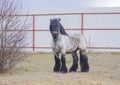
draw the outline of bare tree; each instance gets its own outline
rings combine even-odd
[[[24,55],[24,53],[22,51],[22,46],[23,48],[26,44],[25,43],[26,35],[26,31],[24,30],[28,29],[28,24],[26,23],[27,18],[24,16],[20,16],[16,15],[18,14],[22,11],[18,10],[20,9],[20,5],[17,2],[17,0],[16,1],[14,0],[0,0],[0,73],[2,73],[9,69],[13,68],[15,64],[22,60]]]

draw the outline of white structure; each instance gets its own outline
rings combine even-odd
[[[84,30],[84,34],[86,38],[87,42],[87,46],[102,47],[120,47],[120,40],[119,38],[120,34],[120,30]],[[96,29],[120,29],[120,14],[85,14],[84,17],[83,27],[85,28]],[[35,30],[49,30],[49,19],[52,18],[61,18],[61,22],[65,29],[66,28],[70,28],[74,29],[77,28],[81,28],[81,15],[51,15],[49,16],[35,16]],[[100,13],[107,12],[111,13],[120,12],[120,8],[82,8],[79,10],[47,10],[35,11],[32,13],[39,14],[43,14],[66,13]],[[51,37],[49,31],[35,31],[35,37],[34,46],[37,47],[50,47]],[[33,45],[32,41],[33,41],[32,37],[33,37],[32,31],[30,32],[28,32],[28,40],[27,40],[29,44],[28,47],[31,47]],[[65,30],[69,33],[81,33],[81,30]],[[35,48],[35,51],[51,51],[51,49]],[[32,17],[28,18],[30,19],[29,22],[30,20],[32,24]],[[111,51],[119,51],[120,49],[115,50],[115,49]],[[34,29],[32,28],[33,26],[31,24],[31,29],[30,30]],[[112,49],[108,49],[109,51]],[[32,48],[29,49],[32,50]]]

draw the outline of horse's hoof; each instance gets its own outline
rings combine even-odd
[[[76,65],[74,65],[70,68],[69,72],[76,72],[78,68],[78,67],[77,63]]]
[[[60,70],[60,64],[58,64],[54,66],[53,71],[55,72],[59,72]]]
[[[85,68],[80,70],[82,71],[80,72],[88,72],[89,70],[89,68]]]
[[[54,72],[59,72],[59,70],[54,70]]]
[[[67,73],[68,72],[67,68],[63,68],[65,69],[61,69],[60,72],[63,73]]]
[[[77,68],[72,68],[68,71],[71,72],[76,72],[77,70]]]
[[[71,67],[69,71],[70,72],[76,72],[77,70],[77,68],[73,67],[75,68]]]
[[[76,72],[78,70],[76,69],[70,69],[69,72]]]
[[[54,68],[53,71],[55,72],[59,72],[59,69],[58,68]]]
[[[67,73],[67,71],[63,70],[59,71],[62,73]]]

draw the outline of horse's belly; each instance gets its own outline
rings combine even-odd
[[[67,53],[70,53],[74,51],[78,48],[78,42],[73,42],[71,43],[70,41],[66,43],[66,48],[65,48]]]
[[[70,53],[76,50],[77,48],[77,46],[71,46],[67,48],[66,51],[68,53]]]

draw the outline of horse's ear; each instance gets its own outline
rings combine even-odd
[[[60,21],[61,19],[62,18],[57,19]]]

